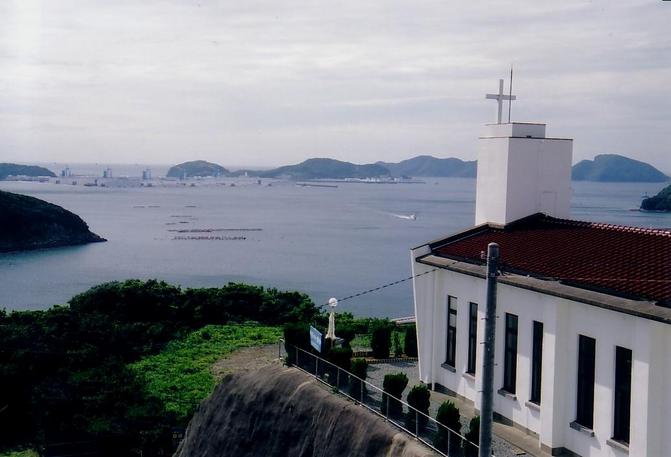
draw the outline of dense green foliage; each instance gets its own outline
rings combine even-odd
[[[381,412],[390,416],[399,416],[402,412],[402,403],[396,399],[401,399],[402,394],[408,383],[408,379],[406,373],[394,373],[385,375],[383,382],[383,390],[384,392],[382,397]]]
[[[671,185],[661,190],[659,193],[652,197],[646,198],[642,201],[641,205],[641,209],[651,211],[666,211],[671,212]]]
[[[391,327],[388,325],[377,325],[372,331],[371,347],[374,357],[380,359],[389,358],[391,342]]]
[[[404,351],[407,357],[418,357],[416,325],[410,325],[405,328]]]
[[[186,336],[205,325],[253,321],[268,325],[312,319],[318,311],[306,295],[237,284],[229,284],[220,288],[183,290],[163,282],[132,280],[103,284],[73,298],[68,306],[54,307],[46,311],[0,312],[0,405],[7,406],[0,418],[0,449],[33,444],[37,449],[55,442],[94,440],[105,455],[130,455],[130,449],[142,450],[145,456],[172,452],[172,428],[184,426],[183,411],[165,402],[158,373],[162,363],[171,363],[163,355],[145,362],[139,361],[162,351],[171,340],[184,338],[186,346],[199,334],[205,341],[208,336],[216,341],[219,335],[210,330]],[[167,353],[178,357],[189,348],[174,342]],[[176,378],[172,390],[189,392],[194,385],[188,380],[183,387]],[[197,364],[187,368],[200,381]],[[267,341],[269,334],[259,331],[259,342]],[[148,374],[147,380],[138,373]],[[200,395],[204,390],[193,389]],[[206,353],[206,346],[199,346]]]
[[[56,175],[51,171],[43,167],[37,166],[24,165],[9,163],[0,163],[0,180],[7,178],[9,176],[27,176],[36,177],[40,176],[51,177],[56,177]]]
[[[478,448],[471,443],[479,444],[480,422],[480,416],[474,416],[469,423],[469,431],[464,435],[468,442],[464,442],[464,453],[465,457],[478,457]]]
[[[406,427],[411,431],[415,432],[416,422],[418,423],[418,429],[420,432],[424,430],[428,422],[429,409],[430,405],[430,392],[428,388],[425,384],[420,384],[413,386],[407,396],[407,403],[420,412],[427,416],[418,415],[413,411],[409,411],[406,417]],[[417,416],[419,420],[416,420]]]
[[[185,421],[191,416],[199,402],[212,392],[215,384],[211,371],[212,365],[223,356],[235,350],[243,347],[276,343],[281,335],[279,327],[270,327],[251,324],[230,324],[228,325],[209,325],[190,334],[185,338],[172,341],[160,353],[142,359],[130,365],[130,369],[142,380],[148,394],[160,400],[167,412],[175,414],[178,420]]]
[[[666,175],[651,165],[619,155],[612,154],[597,155],[593,161],[587,160],[583,160],[572,167],[572,180],[580,180],[610,182],[664,182],[670,179]]]
[[[87,224],[78,216],[61,207],[33,197],[8,192],[0,191],[0,252],[19,250],[33,249],[80,244],[105,240],[89,231]]]
[[[363,395],[365,395],[365,384],[358,380],[366,380],[367,376],[368,364],[366,360],[361,358],[354,358],[351,362],[351,368],[350,372],[354,375],[360,379],[351,379],[350,382],[350,395],[353,397],[361,400]]]
[[[437,412],[436,417],[437,422],[448,428],[440,427],[435,435],[433,444],[436,448],[449,455],[461,448],[461,440],[458,435],[449,432],[449,430],[460,434],[461,427],[459,410],[454,403],[449,400],[441,404]]]

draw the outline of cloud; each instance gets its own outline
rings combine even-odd
[[[512,62],[516,67],[514,119],[548,121],[550,134],[575,137],[575,160],[606,152],[618,152],[647,160],[670,172],[667,156],[671,142],[663,132],[670,102],[671,40],[666,32],[671,3],[622,0],[603,2],[568,1],[562,2],[403,2],[315,1],[260,2],[157,0],[136,1],[74,0],[64,3],[45,0],[18,0],[0,3],[0,149],[5,160],[83,162],[93,153],[103,161],[167,163],[199,157],[235,164],[268,165],[296,162],[316,154],[357,161],[400,160],[419,153],[474,158],[480,125],[493,119],[496,106],[483,95],[494,90]]]

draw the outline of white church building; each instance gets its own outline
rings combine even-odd
[[[500,245],[496,330],[494,406],[495,417],[538,438],[538,447],[553,455],[598,456],[671,456],[671,318],[671,230],[657,230],[569,220],[572,140],[546,137],[545,124],[515,123],[488,124],[479,141],[475,227],[422,245],[411,251],[415,314],[417,320],[420,377],[423,382],[474,403],[479,410],[486,298],[484,254],[490,241]]]

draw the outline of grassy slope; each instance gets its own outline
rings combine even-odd
[[[38,457],[39,455],[36,451],[32,450],[15,450],[13,451],[8,451],[1,453],[0,452],[0,457]]]
[[[281,328],[255,325],[210,325],[192,333],[184,339],[172,342],[160,353],[143,359],[131,365],[131,369],[144,378],[149,392],[163,402],[167,411],[175,413],[178,417],[185,418],[191,414],[200,401],[211,393],[215,384],[211,369],[212,365],[223,356],[243,347],[271,344],[277,342],[282,333]]]

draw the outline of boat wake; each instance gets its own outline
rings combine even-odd
[[[416,214],[412,213],[414,214],[404,215],[405,214],[388,213],[391,215],[398,218],[408,220],[416,220]]]

